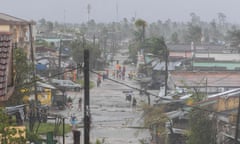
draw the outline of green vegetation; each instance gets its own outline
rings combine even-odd
[[[157,137],[158,137],[159,141],[161,141],[163,143],[165,140],[167,135],[166,134],[166,130],[165,125],[168,120],[168,119],[164,112],[164,106],[150,106],[146,104],[143,104],[142,106],[144,113],[143,112],[144,123],[144,127],[148,127],[152,136]]]
[[[145,20],[139,19],[135,21],[135,25],[138,29],[139,30],[135,32],[135,35],[137,39],[138,42],[139,40],[142,44],[145,40],[145,35],[147,23]]]
[[[96,139],[95,143],[90,142],[90,144],[104,144],[105,140],[105,138],[101,139],[103,140],[97,139]]]
[[[22,130],[17,130],[17,129],[13,127],[9,127],[11,126],[10,124],[10,120],[8,115],[4,112],[2,108],[0,110],[0,130],[1,138],[0,143],[5,144],[9,143],[14,144],[25,144],[26,142],[26,138],[24,136],[24,132],[26,131]],[[18,135],[18,137],[13,137],[16,135]]]
[[[55,127],[55,124],[53,123],[41,123],[38,129],[38,133],[30,132],[28,128],[26,135],[27,134],[26,136],[28,141],[37,143],[40,142],[41,142],[41,138],[40,135],[47,135],[48,132],[55,132],[56,130],[56,134],[57,136],[61,136],[63,135],[62,126],[61,124],[59,127]],[[65,129],[65,134],[71,132],[71,126],[68,124],[66,124],[64,125]]]
[[[216,142],[216,120],[211,120],[214,118],[210,118],[210,113],[202,110],[200,109],[194,109],[190,114],[190,127],[189,131],[187,144],[204,144],[202,143],[211,144],[215,144]]]
[[[8,140],[11,144],[25,144],[27,140],[28,141],[33,141],[35,142],[39,140],[39,134],[43,135],[47,134],[47,132],[51,131],[56,132],[56,135],[62,135],[63,133],[62,129],[62,125],[57,126],[56,127],[54,123],[42,123],[40,124],[38,129],[38,133],[30,132],[29,129],[24,130],[24,126],[20,129],[13,126],[16,126],[16,123],[13,122],[16,121],[13,116],[13,118],[12,118],[3,111],[3,109],[0,109],[0,122],[1,120],[0,127],[0,133],[2,138],[0,142],[1,143],[6,144]],[[67,133],[71,132],[71,125],[67,124],[64,125],[65,129],[65,133]],[[26,128],[30,125],[27,123],[25,123]],[[18,137],[15,137],[15,135],[18,135]],[[26,134],[26,137],[23,136]]]
[[[89,49],[90,55],[91,53],[90,57],[89,62],[90,60],[89,64],[90,63],[89,67],[92,68],[96,66],[97,62],[97,61],[100,57],[101,55],[101,51],[97,45],[89,42],[83,38],[81,37],[83,36],[79,35],[77,40],[76,40],[71,43],[72,53],[73,60],[78,63],[83,63],[84,61],[84,49]]]
[[[56,128],[54,123],[41,123],[39,128],[38,131],[39,134],[47,134],[47,132],[54,131],[55,129]],[[67,124],[65,124],[64,128],[65,126],[65,133],[67,133],[71,132],[71,125]],[[62,135],[63,133],[62,129],[62,125],[61,124],[58,128],[57,135]]]
[[[27,95],[25,94],[27,93],[21,93],[20,90],[23,89],[31,89],[31,88],[33,85],[33,83],[29,82],[31,78],[30,76],[33,70],[32,65],[27,59],[27,55],[26,54],[22,48],[16,48],[18,49],[14,49],[14,60],[13,64],[14,72],[13,78],[14,76],[15,89],[14,93],[10,98],[7,103],[9,105],[15,105],[22,104],[23,102],[23,96]]]
[[[90,89],[94,87],[95,86],[95,82],[91,81],[90,82]],[[77,84],[78,83],[81,84],[84,88],[84,80],[78,80]]]

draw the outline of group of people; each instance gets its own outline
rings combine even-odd
[[[121,65],[117,63],[116,66],[116,71],[114,71],[113,74],[114,78],[120,79],[124,80],[125,79],[126,67],[125,66],[121,67]],[[116,72],[116,75],[115,73]]]
[[[106,71],[102,73],[98,73],[97,78],[97,87],[99,87],[102,81],[103,81],[108,78],[109,74],[109,70],[107,69]]]
[[[126,101],[128,101],[132,104],[132,108],[136,108],[137,102],[136,98],[133,96],[132,98],[132,94],[126,94]]]
[[[128,74],[128,78],[131,80],[135,77],[136,73],[134,71],[130,71]]]
[[[76,113],[72,113],[70,117],[70,122],[72,126],[72,131],[76,130],[77,128],[78,120],[75,114]],[[82,111],[82,98],[80,97],[78,101],[78,110],[81,111]]]

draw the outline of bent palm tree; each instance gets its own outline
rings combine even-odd
[[[141,29],[140,34],[141,32],[140,40],[142,43],[145,39],[145,29],[147,25],[146,21],[142,20],[143,19],[138,19],[135,23],[135,25],[136,27]]]

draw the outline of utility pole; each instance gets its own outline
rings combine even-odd
[[[62,72],[61,69],[61,63],[62,57],[61,59],[62,51],[62,40],[60,37],[59,51],[58,64],[59,71],[60,73],[58,75],[58,79],[61,79]]]
[[[240,117],[239,119],[240,113],[240,96],[237,98],[239,98],[238,107],[237,122],[236,123],[235,138],[235,144],[239,144],[238,139],[239,129],[239,125]]]
[[[90,144],[89,140],[90,130],[90,124],[91,118],[90,114],[89,97],[90,97],[89,92],[89,50],[85,49],[84,50],[84,144]]]
[[[164,49],[165,53],[165,91],[164,96],[167,96],[167,89],[168,81],[167,83],[168,79],[168,50],[166,46],[165,47],[165,51]]]
[[[63,140],[63,144],[65,144],[65,118],[64,117],[62,118],[63,124],[63,128],[62,126],[63,134],[62,135],[63,139],[61,140]]]
[[[87,6],[88,17],[87,22],[89,22],[90,18],[91,6],[89,3]]]
[[[31,104],[30,107],[29,125],[29,128],[32,133],[33,131],[34,125],[37,115],[38,111],[37,110],[38,101],[37,92],[36,75],[35,63],[34,54],[33,42],[32,31],[32,26],[30,22],[29,25],[29,39],[30,43],[31,57],[32,62],[34,66],[33,67],[33,74],[34,90],[34,95],[35,99],[34,103]]]
[[[206,76],[206,88],[205,86],[206,97],[207,99],[208,93],[208,78]]]
[[[116,21],[118,22],[119,13],[118,10],[118,3],[116,3]]]
[[[34,66],[33,69],[33,75],[34,85],[34,89],[35,101],[38,101],[37,92],[36,77],[36,75],[35,63],[34,54],[33,42],[32,35],[32,26],[33,25],[29,24],[29,31],[30,43],[31,55],[31,59]]]

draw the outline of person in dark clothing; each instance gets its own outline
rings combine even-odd
[[[82,98],[79,98],[78,105],[78,110],[81,111],[82,109]]]
[[[102,75],[98,74],[97,81],[97,87],[99,87],[101,83],[101,76]]]
[[[132,107],[135,108],[137,103],[136,98],[134,96],[132,102]]]
[[[127,67],[123,66],[122,75],[122,80],[126,79],[125,78],[126,68]]]

